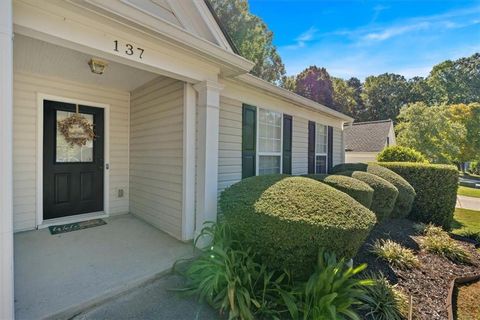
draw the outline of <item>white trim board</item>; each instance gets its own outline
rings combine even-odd
[[[110,105],[94,102],[51,95],[41,93],[37,93],[37,150],[36,154],[37,168],[36,180],[37,178],[36,195],[36,229],[40,228],[45,225],[43,217],[43,139],[44,121],[43,116],[44,112],[44,100],[49,100],[67,103],[80,104],[104,109],[104,134],[105,136],[104,143],[104,209],[103,213],[106,218],[109,214],[109,186],[110,188],[109,174],[110,170],[107,167],[107,163],[109,167],[110,159],[109,141],[110,127],[109,123],[110,119]],[[65,217],[65,221],[69,221],[68,217]],[[60,222],[57,218],[56,220]]]

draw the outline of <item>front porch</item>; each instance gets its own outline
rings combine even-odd
[[[41,319],[54,316],[54,318],[70,318],[82,310],[151,280],[169,271],[176,260],[193,256],[192,244],[179,241],[132,215],[122,215],[105,219],[106,225],[52,236],[48,229],[23,232],[15,234],[14,242],[15,264],[15,313],[17,319]]]

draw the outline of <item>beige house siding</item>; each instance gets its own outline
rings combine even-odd
[[[229,98],[221,97],[220,102],[219,125],[219,148],[218,171],[218,189],[219,193],[232,184],[240,180],[241,180],[242,170],[242,161],[241,157],[242,147],[242,102]]]
[[[91,86],[85,84],[37,75],[19,72],[15,72],[14,77],[14,147],[13,151],[14,163],[14,230],[18,231],[36,228],[37,166],[37,127],[44,124],[37,123],[38,115],[37,94],[46,94],[71,99],[75,99],[110,105],[110,187],[109,192],[110,200],[109,205],[111,214],[128,213],[128,155],[129,135],[128,131],[129,117],[129,93],[121,91]],[[125,190],[124,197],[118,199],[117,194],[118,187]]]
[[[303,118],[293,116],[292,137],[292,174],[299,175],[308,173],[308,120]]]
[[[177,238],[181,238],[182,212],[183,126],[183,102],[184,82],[162,77],[154,80],[133,91],[131,96],[130,149],[130,212],[140,217],[153,225]]]
[[[232,184],[241,180],[242,168],[241,164],[242,140],[242,102],[238,100],[222,96],[220,100],[219,139],[218,187],[219,193]],[[286,113],[293,116],[292,141],[292,174],[297,175],[306,174],[308,171],[308,120],[300,116],[296,116],[290,109]],[[343,132],[341,128],[334,128],[333,145],[333,161],[334,165],[343,162]]]
[[[372,162],[376,161],[376,157],[378,154],[378,152],[346,152],[345,155],[345,163],[359,163]]]

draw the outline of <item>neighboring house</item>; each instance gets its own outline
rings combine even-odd
[[[395,136],[394,127],[392,120],[379,120],[381,121],[360,122],[345,126],[344,130],[345,138],[345,163],[351,163],[375,161],[377,154],[387,146],[391,146],[396,144],[396,140]]]
[[[162,0],[150,1],[128,0],[13,0],[5,0],[0,3],[0,178],[1,230],[0,319],[10,319],[13,313],[12,254],[12,232],[39,229],[54,224],[131,213],[177,239],[185,241],[193,238],[204,222],[217,218],[217,198],[222,190],[245,177],[261,174],[280,173],[302,174],[327,171],[334,165],[344,162],[343,128],[352,118],[250,75],[253,64],[239,55],[207,3],[202,0]],[[96,128],[97,138],[82,147],[70,147],[55,123],[78,111]]]

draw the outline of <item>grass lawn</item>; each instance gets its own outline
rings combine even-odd
[[[480,189],[471,188],[469,187],[459,186],[457,194],[460,195],[472,197],[480,198]]]
[[[454,221],[452,225],[452,233],[462,235],[477,233],[480,237],[480,211],[470,210],[466,209],[456,208],[454,215]]]
[[[478,298],[480,295],[480,280],[474,283],[461,286],[458,287],[457,296],[457,307],[456,309],[457,319],[461,320],[480,319],[480,305],[478,302]]]

